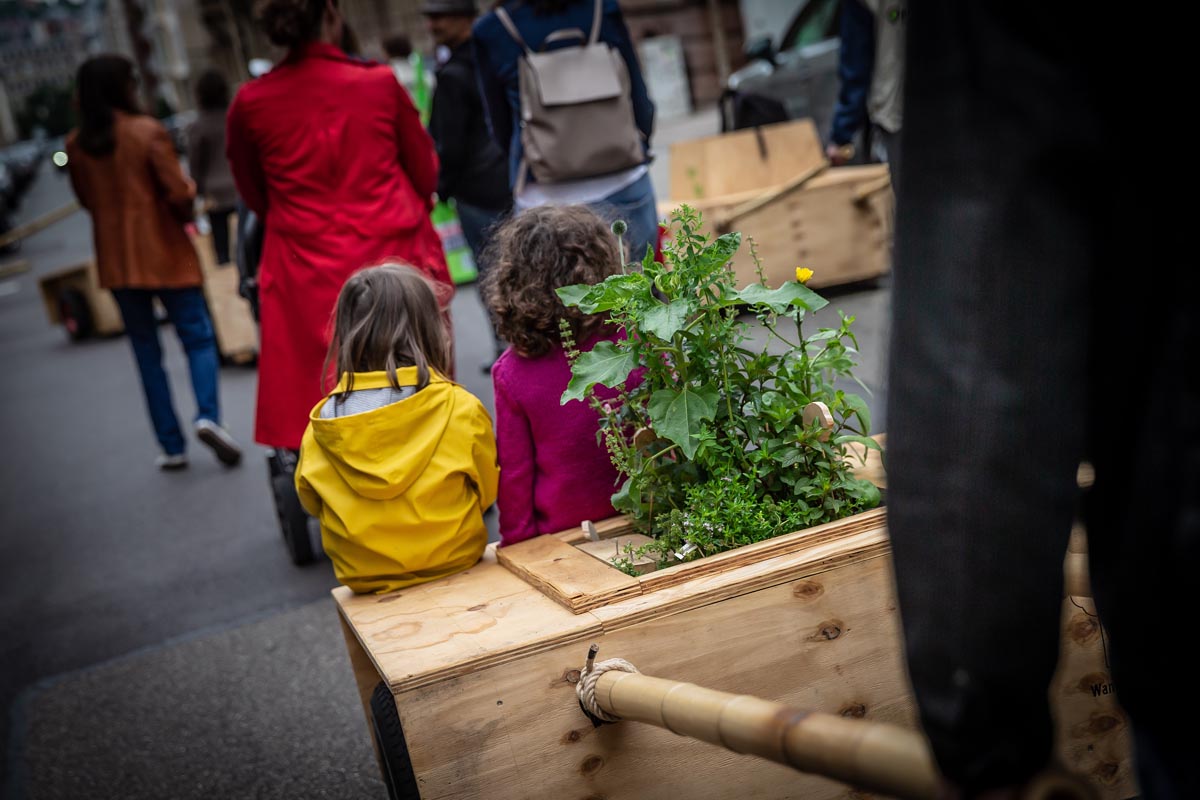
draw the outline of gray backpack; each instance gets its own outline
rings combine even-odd
[[[620,52],[599,40],[603,0],[596,0],[590,36],[577,28],[557,30],[545,39],[541,52],[533,52],[521,37],[506,10],[496,7],[496,16],[524,51],[519,63],[520,127],[524,155],[515,191],[520,194],[528,169],[539,183],[552,183],[593,177],[637,166],[645,162],[642,136],[635,123],[628,70]],[[577,38],[581,44],[545,52],[546,45]]]

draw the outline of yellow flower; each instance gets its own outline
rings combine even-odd
[[[814,273],[813,270],[807,268],[797,267],[796,270],[796,279],[800,284],[805,284],[810,280]]]

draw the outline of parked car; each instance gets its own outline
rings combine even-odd
[[[2,161],[0,161],[0,209],[7,209],[15,205],[18,194],[17,183],[9,167]]]
[[[15,195],[15,185],[10,171],[4,163],[0,161],[0,235],[8,232],[13,226],[11,212],[12,206],[9,198]],[[8,245],[0,246],[0,256],[10,254],[16,250],[20,243],[15,243]]]
[[[9,170],[18,193],[23,193],[29,186],[36,175],[44,154],[42,146],[38,141],[28,140],[13,144],[0,151],[0,163],[4,164]]]
[[[812,117],[823,142],[828,137],[838,93],[839,23],[841,0],[808,0],[801,4],[780,28],[778,37],[763,37],[749,42],[746,49],[747,65],[729,76],[722,104],[724,130],[733,130],[767,122]]]

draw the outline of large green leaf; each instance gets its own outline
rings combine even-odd
[[[689,308],[689,304],[687,300],[677,299],[668,304],[658,304],[644,314],[641,325],[642,329],[666,341],[670,341],[676,332],[686,325]]]
[[[611,496],[611,503],[616,511],[629,514],[637,514],[641,509],[641,490],[634,486],[633,478],[626,478],[616,493]]]
[[[841,398],[848,411],[858,417],[861,424],[861,429],[864,434],[869,434],[871,427],[871,417],[870,410],[866,402],[858,395],[851,393],[844,393]]]
[[[600,341],[592,350],[580,354],[571,368],[573,375],[560,401],[564,404],[571,400],[583,400],[589,390],[596,384],[612,387],[620,385],[638,365],[633,353],[619,349],[612,341]]]
[[[736,296],[743,302],[754,305],[766,306],[776,313],[785,313],[789,307],[799,307],[809,311],[817,311],[829,302],[802,284],[790,281],[771,291],[761,284],[752,284],[739,291]]]
[[[614,275],[593,286],[578,284],[559,288],[556,292],[565,305],[578,307],[587,314],[609,311],[640,294],[649,295],[649,281],[643,273],[637,273]]]
[[[578,306],[584,299],[595,287],[587,284],[575,284],[556,289],[556,293],[566,306],[571,307]]]
[[[719,396],[718,390],[712,385],[695,388],[685,385],[679,390],[661,389],[651,395],[647,408],[654,429],[657,434],[678,445],[685,456],[691,459],[700,443],[695,436],[700,432],[702,423],[715,417]]]
[[[863,436],[855,434],[842,434],[834,438],[834,443],[840,445],[855,443],[862,445],[868,449],[882,452],[882,448],[878,441],[868,436]]]
[[[740,247],[742,236],[740,232],[732,232],[723,235],[707,246],[697,255],[694,268],[698,274],[706,274],[726,264]]]

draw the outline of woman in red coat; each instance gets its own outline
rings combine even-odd
[[[408,97],[389,67],[352,60],[333,44],[341,40],[343,24],[336,0],[268,0],[260,11],[262,24],[271,41],[290,52],[271,72],[242,86],[228,112],[227,152],[241,198],[265,221],[265,239],[259,275],[261,341],[255,440],[273,448],[298,450],[311,408],[324,396],[322,368],[328,342],[328,324],[341,286],[357,268],[395,259],[415,266],[432,279],[444,310],[454,292],[442,245],[429,217],[438,169],[434,147]]]

